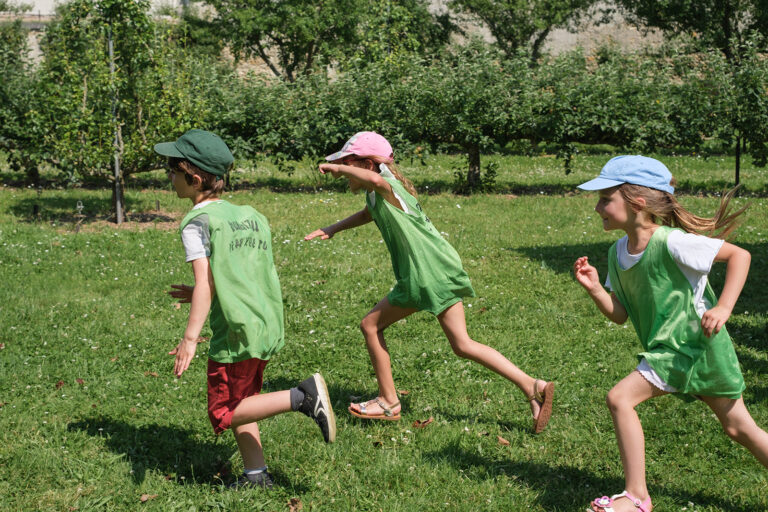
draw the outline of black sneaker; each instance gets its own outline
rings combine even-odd
[[[237,489],[258,488],[267,489],[272,489],[274,485],[271,474],[265,471],[249,477],[248,475],[242,474],[238,479],[238,480],[229,485],[229,488],[234,490]]]
[[[328,394],[327,387],[323,378],[318,372],[312,376],[299,384],[297,388],[304,392],[305,396],[302,402],[297,410],[303,413],[313,419],[321,429],[325,442],[329,443],[334,441],[336,436],[336,428],[335,417]]]

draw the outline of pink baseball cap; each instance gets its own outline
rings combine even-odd
[[[359,132],[352,136],[344,145],[341,150],[325,157],[327,161],[336,161],[349,155],[368,156],[378,156],[392,160],[393,156],[393,151],[391,145],[384,137],[377,133],[369,131]]]

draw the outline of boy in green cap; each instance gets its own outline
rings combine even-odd
[[[176,355],[174,373],[178,378],[187,370],[196,350],[198,337],[209,313],[212,333],[208,364],[208,413],[215,432],[220,433],[231,427],[243,459],[244,473],[232,486],[272,487],[273,483],[264,459],[257,421],[285,412],[300,411],[314,420],[321,429],[326,442],[333,442],[336,434],[335,419],[325,382],[319,372],[289,390],[260,394],[266,363],[284,346],[283,313],[281,290],[272,255],[270,228],[265,217],[250,206],[237,206],[218,198],[224,187],[223,179],[233,162],[233,156],[221,138],[208,131],[192,129],[175,141],[154,145],[155,152],[168,158],[169,177],[178,196],[192,200],[193,208],[182,220],[180,230],[187,261],[192,263],[195,285],[171,285],[170,295],[192,306],[183,339],[169,354]]]

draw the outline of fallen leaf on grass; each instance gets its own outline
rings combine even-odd
[[[504,438],[500,436],[497,436],[498,443],[503,446],[509,446],[510,444],[510,442]]]
[[[7,402],[0,402],[0,408],[1,408],[9,403]]]
[[[0,350],[5,349],[5,343],[0,343]]]
[[[77,384],[82,385],[86,384],[85,383],[83,379],[81,378],[77,378],[76,380]]]
[[[477,437],[488,436],[489,434],[490,433],[486,431],[482,431],[477,434],[479,436]]]
[[[397,393],[401,395],[409,395],[410,391],[406,390],[397,390]]]
[[[146,371],[144,374],[145,377],[151,376],[154,377],[159,377],[159,375],[157,372],[151,371]]]
[[[117,361],[118,357],[116,356],[109,359],[111,360],[109,361],[113,362]]]
[[[431,415],[428,420],[417,420],[413,422],[412,426],[415,428],[424,428],[435,420],[434,419]]]
[[[374,447],[382,446],[382,441],[378,440],[377,441],[373,441],[373,443],[372,443]]]
[[[57,382],[55,386],[57,390],[58,389],[59,389],[65,385],[65,382],[62,380],[61,380]]]
[[[288,507],[290,512],[297,512],[302,510],[303,509],[303,505],[300,499],[298,498],[290,498],[289,502],[288,503]]]
[[[487,311],[487,308],[485,307],[481,307],[479,310],[479,312],[483,313]]]
[[[158,495],[156,494],[151,494],[153,495],[147,494],[142,494],[140,498],[140,500],[143,504],[144,503],[152,499],[154,499],[158,497]]]

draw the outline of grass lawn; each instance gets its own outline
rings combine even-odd
[[[455,358],[434,317],[419,313],[386,330],[396,382],[405,408],[399,423],[365,423],[346,414],[346,404],[355,397],[372,397],[377,387],[358,326],[362,317],[394,284],[388,255],[373,224],[322,241],[302,242],[303,235],[362,208],[363,197],[335,191],[275,194],[263,187],[226,194],[233,202],[253,205],[270,219],[286,311],[286,348],[267,366],[265,391],[287,389],[317,370],[326,377],[337,414],[339,433],[336,444],[325,445],[315,425],[303,415],[287,414],[261,422],[266,458],[279,486],[271,492],[227,490],[225,486],[242,469],[232,434],[214,437],[205,410],[205,343],[188,372],[178,381],[171,374],[173,357],[166,354],[182,335],[188,308],[177,309],[165,292],[171,283],[192,282],[175,226],[190,206],[165,189],[129,190],[128,199],[135,220],[120,228],[94,219],[109,208],[109,191],[45,190],[40,198],[31,190],[0,187],[0,263],[4,284],[0,292],[0,492],[7,510],[288,510],[292,498],[309,510],[429,510],[582,511],[593,497],[622,491],[623,477],[611,419],[603,400],[609,388],[634,368],[639,345],[631,326],[613,326],[602,317],[569,273],[575,258],[588,254],[605,278],[607,249],[618,233],[603,233],[593,208],[596,196],[585,194],[507,194],[458,197],[443,193],[420,196],[425,211],[458,251],[479,295],[465,302],[469,332],[475,339],[495,347],[529,374],[558,382],[551,425],[540,436],[531,435],[528,403],[512,385],[478,365]],[[768,509],[768,472],[745,450],[726,437],[706,405],[664,397],[637,407],[646,431],[649,488],[657,511],[748,511]],[[733,241],[754,254],[751,275],[729,324],[747,385],[744,398],[757,423],[768,429],[768,287],[768,198],[756,197]],[[680,200],[697,214],[710,214],[717,206],[717,198],[685,196]],[[88,220],[76,231],[75,204],[81,200]],[[722,286],[724,267],[719,264],[711,277],[716,290]],[[574,184],[597,173],[585,168],[574,171]],[[529,181],[530,189],[550,183],[548,174]],[[28,221],[33,205],[41,204],[41,221]],[[553,188],[572,182],[560,174],[551,178]],[[761,172],[752,191],[764,190],[767,178]],[[691,188],[707,188],[706,179],[693,178]],[[435,420],[423,429],[412,424],[431,418]]]

